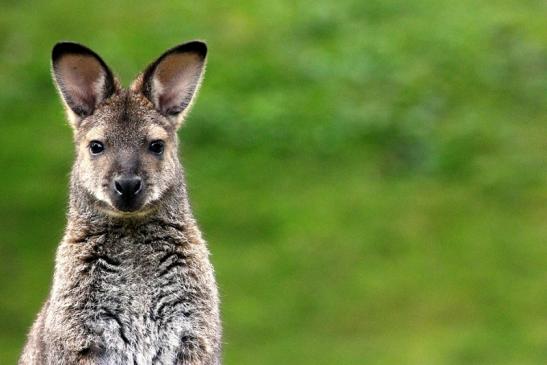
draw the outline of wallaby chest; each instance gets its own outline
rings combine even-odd
[[[181,341],[194,335],[195,327],[193,315],[200,305],[201,289],[197,279],[201,265],[199,252],[193,251],[182,235],[166,231],[149,232],[129,234],[117,232],[106,232],[91,236],[80,243],[80,253],[74,256],[74,271],[81,275],[77,286],[72,288],[70,295],[82,299],[74,314],[82,319],[81,322],[94,340],[91,347],[104,351],[105,361],[125,361],[135,363],[160,363],[175,360]]]

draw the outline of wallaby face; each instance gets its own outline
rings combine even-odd
[[[182,168],[177,155],[177,133],[199,87],[205,65],[207,49],[203,42],[190,42],[168,50],[141,73],[128,89],[123,89],[103,60],[90,49],[75,43],[64,42],[56,45],[52,53],[53,78],[64,104],[73,130],[76,155],[71,177],[68,220],[64,236],[57,249],[53,282],[49,295],[32,327],[19,361],[19,365],[56,364],[172,364],[219,365],[221,361],[221,329],[218,292],[207,245],[191,212]]]
[[[82,186],[95,200],[97,209],[114,216],[129,216],[146,214],[154,210],[164,194],[177,183],[180,166],[177,155],[177,130],[199,86],[205,65],[206,46],[199,42],[191,42],[167,51],[134,82],[130,90],[122,90],[110,70],[98,55],[83,46],[72,43],[60,43],[55,46],[52,59],[54,79],[64,102],[74,131],[77,156],[72,175],[73,183]]]

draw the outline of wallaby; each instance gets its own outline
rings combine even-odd
[[[220,364],[221,334],[218,293],[208,249],[191,212],[178,152],[177,130],[188,112],[201,83],[206,61],[207,48],[204,42],[194,41],[169,49],[141,73],[128,89],[123,88],[105,63],[95,52],[77,43],[63,42],[56,44],[52,51],[52,74],[74,132],[76,159],[71,173],[68,221],[64,236],[58,248],[53,283],[50,293],[31,330],[18,364]]]

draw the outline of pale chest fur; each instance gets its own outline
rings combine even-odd
[[[183,230],[173,227],[158,228],[154,226],[135,229],[129,233],[124,229],[96,232],[80,238],[63,241],[58,252],[58,268],[55,277],[50,307],[58,308],[47,315],[46,326],[66,339],[73,339],[74,350],[100,363],[163,364],[174,364],[177,358],[187,356],[180,351],[214,345],[209,343],[210,334],[208,330],[218,321],[216,288],[206,248],[203,243],[189,242]]]

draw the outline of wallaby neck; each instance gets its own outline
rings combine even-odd
[[[174,229],[184,234],[194,242],[201,242],[201,235],[191,212],[187,197],[185,186],[181,184],[165,193],[158,205],[145,213],[127,217],[114,216],[105,212],[101,207],[101,203],[97,201],[81,187],[75,186],[71,187],[66,238],[71,241],[78,241],[87,237],[111,231],[115,231],[125,236],[140,232],[147,227],[163,227],[170,230]]]

